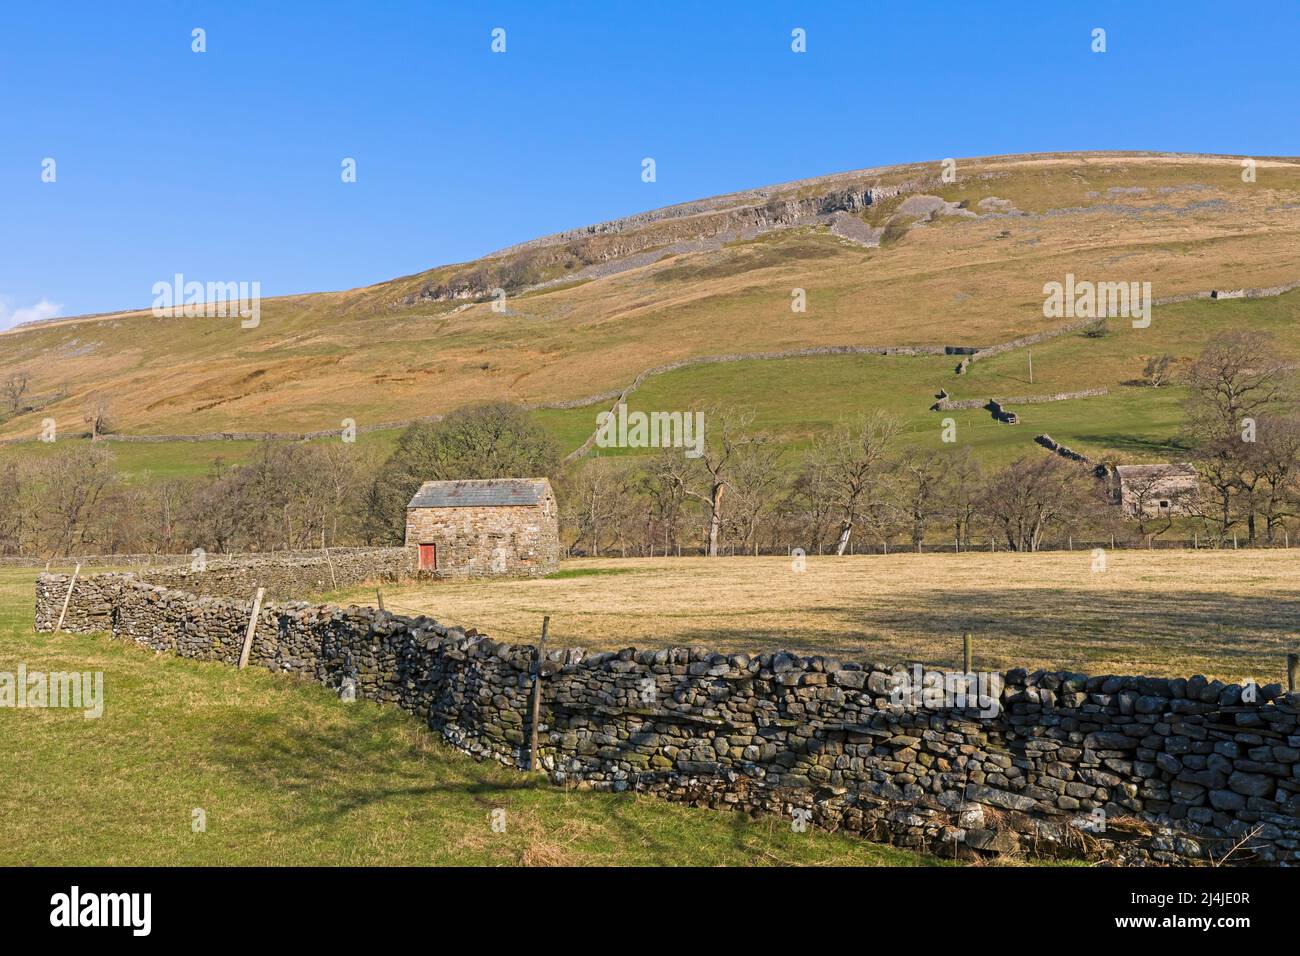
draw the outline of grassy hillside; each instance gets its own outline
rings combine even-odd
[[[1185,389],[1175,384],[1152,389],[1140,380],[1148,356],[1170,353],[1178,370],[1186,367],[1215,333],[1239,327],[1274,333],[1283,345],[1299,352],[1300,289],[1274,298],[1185,302],[1154,308],[1151,327],[1135,330],[1128,320],[1109,320],[1107,334],[1100,338],[1072,333],[971,364],[966,375],[955,376],[956,356],[822,356],[720,363],[681,369],[650,378],[628,399],[629,410],[685,409],[715,402],[745,404],[756,409],[755,426],[773,434],[793,454],[806,447],[816,433],[865,411],[880,407],[906,420],[907,441],[916,446],[939,445],[942,419],[955,418],[959,445],[971,445],[983,461],[999,464],[1032,450],[1032,437],[1043,432],[1092,456],[1112,452],[1156,460],[1179,455]],[[994,396],[1044,396],[1099,387],[1107,387],[1108,395],[1043,404],[1011,404],[1021,420],[1017,426],[1000,425],[984,410],[929,411],[941,386],[955,399],[987,399]],[[537,413],[567,449],[578,446],[594,429],[597,414],[610,406],[604,402],[577,409]],[[611,449],[601,454],[637,454],[649,451]],[[1033,362],[1033,382],[1029,381],[1029,358]]]
[[[862,172],[721,198],[685,215],[656,214],[600,236],[566,240],[352,291],[266,300],[259,328],[242,330],[237,320],[122,314],[24,329],[0,336],[0,378],[14,369],[30,373],[34,394],[59,401],[0,423],[0,437],[34,434],[45,415],[76,431],[90,395],[112,394],[114,425],[123,432],[150,434],[327,429],[350,417],[364,424],[412,419],[492,397],[539,403],[566,401],[624,386],[646,367],[695,356],[829,345],[986,345],[1051,326],[1042,316],[1042,284],[1070,272],[1100,279],[1150,279],[1157,297],[1218,286],[1265,286],[1300,278],[1300,164],[1292,160],[1261,160],[1256,184],[1243,184],[1233,157],[1076,154],[959,161],[957,183],[940,183],[938,162]],[[886,246],[871,249],[833,234],[825,221],[755,234],[718,232],[717,216],[760,208],[773,217],[806,198],[910,183],[910,191],[966,204],[962,215],[904,216],[906,196],[871,205],[859,217],[876,226],[899,220],[911,225]],[[487,301],[421,299],[489,280],[509,288],[506,313],[494,312]],[[954,383],[942,366],[909,361],[901,373],[916,392]],[[807,291],[808,313],[790,311],[793,288]],[[581,279],[538,288],[528,284],[567,277]],[[976,375],[958,388],[998,382]]]

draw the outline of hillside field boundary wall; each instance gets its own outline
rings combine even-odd
[[[776,652],[722,655],[699,647],[593,653],[577,648],[548,650],[541,664],[540,759],[552,782],[606,790],[632,790],[696,804],[779,816],[963,860],[995,853],[1079,855],[1135,863],[1300,863],[1300,695],[1284,695],[1279,684],[1250,690],[1216,681],[1015,670],[971,677],[982,696],[962,697],[963,685],[944,672]],[[349,685],[360,699],[397,705],[422,720],[456,749],[517,768],[527,766],[533,646],[505,643],[422,616],[293,602],[261,606],[249,663],[339,689]],[[198,596],[114,572],[78,580],[64,626],[69,632],[96,632],[197,660],[237,663],[251,612],[251,601]],[[53,631],[69,585],[69,575],[42,574],[36,582],[35,629]]]

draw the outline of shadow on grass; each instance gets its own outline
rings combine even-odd
[[[657,798],[634,794],[574,793],[554,785],[540,775],[530,775],[466,756],[434,737],[427,749],[414,747],[403,737],[401,723],[410,722],[407,733],[418,727],[418,718],[399,710],[386,711],[355,722],[348,720],[317,724],[308,730],[276,713],[244,714],[216,736],[214,757],[238,783],[256,791],[281,791],[294,797],[297,808],[293,818],[276,822],[299,832],[344,826],[362,810],[391,808],[396,816],[404,816],[411,800],[437,801],[436,818],[451,829],[504,806],[509,812],[536,811],[546,833],[562,828],[567,819],[597,820],[612,847],[637,846],[637,858],[680,864],[692,862],[683,852],[689,842],[666,829],[691,825]],[[727,814],[736,818],[729,841],[735,851],[744,850],[748,818],[743,814]],[[718,828],[708,841],[716,858],[724,825],[719,819],[706,824]],[[565,802],[576,799],[584,802],[576,811]]]
[[[1109,449],[1136,454],[1157,456],[1175,454],[1187,455],[1191,450],[1174,436],[1164,440],[1146,438],[1129,434],[1115,433],[1078,433],[1071,436],[1073,440]]]
[[[399,737],[397,723],[418,719],[399,710],[359,720],[332,721],[307,728],[279,713],[242,714],[215,736],[213,757],[236,782],[252,793],[275,791],[290,795],[295,812],[275,818],[274,825],[311,839],[321,831],[337,832],[370,826],[385,818],[363,813],[368,810],[391,811],[390,820],[410,826],[412,801],[429,801],[432,831],[452,842],[487,824],[488,815],[498,806],[525,816],[522,841],[510,844],[502,859],[518,862],[612,862],[618,865],[800,864],[873,863],[892,865],[930,864],[937,861],[847,835],[854,848],[821,842],[809,847],[804,836],[789,837],[790,819],[723,808],[690,807],[649,794],[578,792],[554,785],[539,775],[529,775],[459,754],[439,740],[426,750]]]
[[[1247,672],[1263,663],[1276,664],[1300,628],[1300,598],[1277,595],[1240,595],[1188,590],[1143,593],[1077,589],[1052,592],[1036,588],[1006,588],[1000,591],[958,590],[891,594],[876,607],[824,605],[802,612],[798,628],[777,631],[739,626],[727,629],[682,627],[673,634],[673,642],[680,645],[726,643],[729,649],[752,651],[781,648],[840,656],[845,660],[893,662],[903,660],[950,667],[960,656],[961,633],[974,632],[978,655],[981,638],[1007,645],[994,654],[1004,667],[1037,661],[1064,669],[1088,670],[1089,661],[1119,658],[1150,662],[1154,669],[1171,660],[1200,660]],[[849,619],[853,631],[846,633],[842,622]]]

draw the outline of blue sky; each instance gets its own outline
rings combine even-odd
[[[605,3],[294,2],[3,4],[0,25],[0,327],[39,314],[74,314],[149,305],[152,285],[179,272],[199,281],[259,281],[264,295],[349,288],[476,256],[539,235],[689,199],[868,165],[988,154],[1071,149],[1155,149],[1267,155],[1300,154],[1300,2],[1025,2]],[[807,30],[807,54],[789,50],[794,27]],[[340,182],[343,158],[357,160],[357,183]],[[1107,53],[1089,50],[1094,27],[1107,30]],[[506,54],[489,50],[494,27],[506,29]],[[657,162],[657,183],[641,182],[641,159]],[[190,51],[194,27],[206,29],[207,53]],[[56,160],[56,182],[40,181],[46,157]]]

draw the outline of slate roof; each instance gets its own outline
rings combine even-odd
[[[542,504],[549,491],[549,483],[546,478],[534,479],[499,479],[425,482],[408,504],[408,509],[427,508],[505,506],[528,506]]]
[[[1181,477],[1195,478],[1197,474],[1194,468],[1190,464],[1184,463],[1172,464],[1122,465],[1116,466],[1115,470],[1120,479],[1169,478]]]

